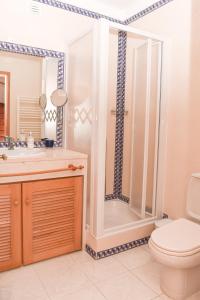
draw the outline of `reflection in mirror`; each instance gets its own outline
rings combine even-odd
[[[49,57],[39,57],[21,54],[0,51],[0,78],[1,80],[0,95],[1,109],[0,107],[1,125],[0,129],[1,141],[7,135],[11,136],[16,140],[24,141],[28,135],[31,131],[36,142],[45,137],[56,140],[56,126],[57,110],[52,104],[50,98],[51,92],[57,88],[58,59]],[[10,119],[8,117],[10,112]]]
[[[155,210],[157,170],[157,153],[159,138],[159,116],[161,63],[161,42],[152,40],[139,35],[127,33],[126,56],[126,82],[124,100],[124,104],[122,105],[122,97],[119,104],[117,101],[117,72],[118,42],[118,31],[110,30],[109,57],[109,73],[108,92],[107,131],[106,172],[106,187],[104,225],[105,229],[130,223],[144,220],[155,216]],[[122,138],[122,142],[118,137]]]
[[[4,136],[9,135],[9,122],[10,124],[9,117],[10,97],[9,98],[10,92],[10,72],[0,71],[0,140],[1,142],[4,138]]]
[[[45,110],[47,103],[47,99],[46,94],[42,94],[39,99],[39,104],[42,110]]]

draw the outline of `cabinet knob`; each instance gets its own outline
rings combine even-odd
[[[17,207],[19,203],[16,199],[14,202],[15,207],[16,205]]]
[[[29,205],[30,203],[29,199],[26,199],[25,202],[26,205]]]

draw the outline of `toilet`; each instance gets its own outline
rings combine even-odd
[[[187,214],[193,221],[183,218],[173,221],[153,231],[149,241],[149,247],[152,254],[156,261],[162,265],[160,283],[161,290],[170,298],[180,300],[185,299],[200,290],[200,174],[193,174],[189,183],[187,201]]]

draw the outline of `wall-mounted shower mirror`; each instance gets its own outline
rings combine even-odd
[[[56,107],[62,107],[66,104],[68,100],[67,93],[64,89],[56,89],[56,90],[52,92],[51,96],[50,96],[52,104]]]
[[[57,88],[58,66],[58,58],[46,57],[39,57],[31,55],[27,55],[16,53],[0,51],[0,137],[2,141],[4,136],[9,135],[17,140],[31,131],[36,141],[46,137],[56,140],[57,113],[57,109],[51,102],[50,95]]]
[[[106,172],[106,176],[104,226],[105,229],[151,218],[155,216],[158,150],[159,134],[159,120],[161,59],[162,45],[160,41],[155,40],[131,33],[119,32],[116,30],[110,30],[109,49],[109,73],[108,92],[107,129]],[[118,79],[116,75],[120,76],[121,86],[117,86]],[[126,69],[123,69],[123,61],[126,61]],[[122,84],[125,78],[125,85]]]

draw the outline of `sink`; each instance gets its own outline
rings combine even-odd
[[[24,148],[16,148],[13,150],[9,150],[6,148],[0,148],[0,155],[3,154],[4,154],[9,158],[23,158],[30,157],[45,156],[45,151],[43,149],[37,148],[32,149]]]

